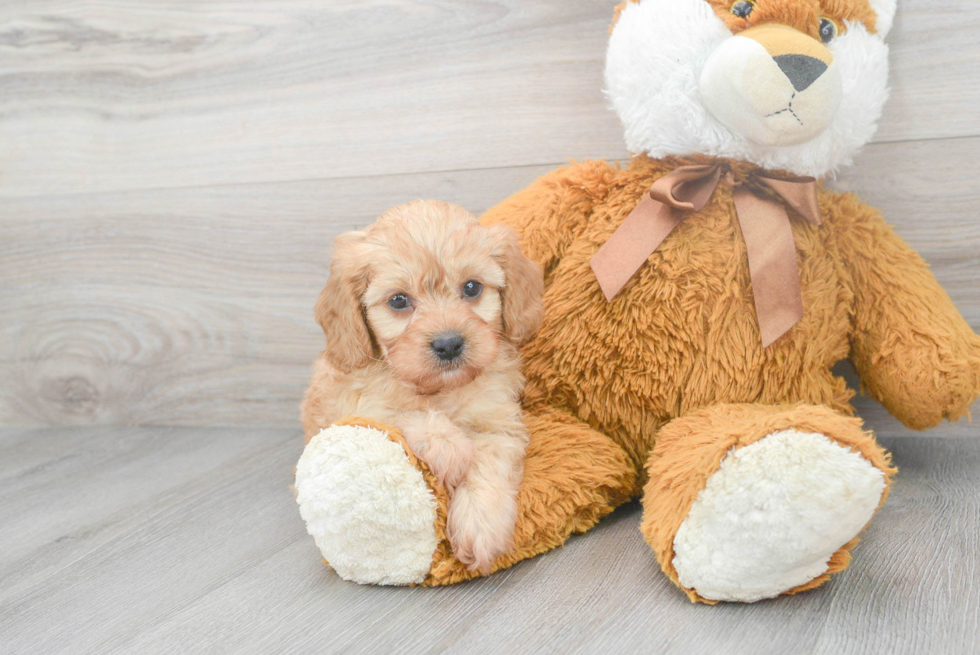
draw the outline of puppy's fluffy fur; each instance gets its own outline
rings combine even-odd
[[[327,347],[318,359],[301,411],[307,440],[344,416],[363,416],[398,426],[412,449],[445,484],[450,493],[447,531],[457,558],[473,570],[488,570],[495,558],[511,548],[527,437],[518,403],[523,384],[517,347],[532,335],[540,323],[543,280],[540,268],[521,253],[516,235],[506,226],[483,227],[462,207],[435,201],[417,201],[391,209],[366,229],[337,236],[330,277],[317,302],[315,314],[326,335]],[[432,341],[445,334],[458,334],[465,342],[460,356],[448,362],[438,358]],[[468,297],[463,286],[475,281],[483,286],[477,297]]]

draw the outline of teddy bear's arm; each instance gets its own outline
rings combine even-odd
[[[963,416],[980,393],[980,340],[960,314],[947,294],[928,269],[928,265],[887,225],[877,210],[862,203],[852,195],[826,196],[824,206],[837,236],[842,258],[849,270],[855,295],[851,342],[851,358],[867,390],[908,427],[922,429],[936,425],[944,418],[955,420]]]
[[[603,161],[586,161],[555,170],[541,177],[529,186],[489,209],[479,220],[485,225],[506,224],[516,231],[520,237],[525,254],[543,267],[546,278],[560,260],[565,250],[573,241],[590,216],[594,206],[604,198],[617,169]]]

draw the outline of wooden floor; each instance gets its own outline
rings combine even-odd
[[[321,565],[287,487],[300,447],[296,409],[323,336],[311,315],[336,233],[367,224],[389,206],[419,197],[441,197],[479,213],[571,158],[625,159],[622,130],[600,89],[612,0],[6,0],[0,4],[0,427],[0,560],[0,655],[11,653],[298,652],[596,652],[967,653],[980,651],[980,441],[976,425],[963,421],[914,436],[868,398],[857,398],[858,411],[893,450],[902,471],[890,500],[858,549],[856,563],[825,590],[751,606],[694,607],[661,576],[637,530],[637,508],[625,508],[567,547],[480,582],[441,590],[362,588],[343,582]],[[890,41],[892,93],[873,141],[831,185],[860,193],[921,253],[973,328],[980,332],[980,84],[980,3],[975,0],[901,0]]]
[[[662,576],[638,530],[638,507],[624,507],[589,534],[571,539],[567,546],[483,580],[442,589],[364,587],[345,582],[320,563],[317,550],[302,526],[288,484],[302,442],[297,430],[242,428],[75,428],[0,430],[0,653],[12,654],[153,653],[617,653],[872,653],[980,653],[980,439],[908,438],[885,440],[901,470],[890,499],[858,547],[853,565],[821,590],[752,605],[694,606]]]

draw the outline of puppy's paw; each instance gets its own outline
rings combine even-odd
[[[437,477],[450,489],[455,489],[465,478],[473,458],[473,446],[469,440],[461,434],[457,436],[450,436],[430,440],[427,456],[423,458]]]
[[[504,497],[495,505],[491,503],[473,503],[467,494],[458,494],[450,503],[447,525],[447,532],[456,558],[466,566],[468,570],[486,575],[490,573],[496,559],[507,552],[512,547],[514,526],[516,521],[516,509],[509,506],[514,504]]]
[[[413,452],[427,464],[432,472],[451,490],[455,489],[465,478],[473,459],[473,446],[470,439],[442,413],[431,411],[425,414],[420,413],[409,415],[399,421],[399,427]]]
[[[447,530],[454,553],[457,559],[465,565],[469,571],[481,573],[485,575],[490,573],[495,559],[508,551],[512,538],[512,530],[496,530],[487,526],[479,526],[467,521],[454,525],[451,518]]]
[[[447,531],[452,533],[450,540],[455,557],[466,566],[467,570],[474,572],[479,572],[485,575],[489,573],[492,567],[492,559],[489,561],[477,561],[473,548],[474,542],[474,536],[470,534],[465,534],[460,531],[452,531],[447,528]]]

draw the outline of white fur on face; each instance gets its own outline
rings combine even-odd
[[[502,308],[501,298],[498,289],[491,287],[485,287],[483,292],[479,298],[472,302],[471,306],[474,313],[487,323],[492,324],[497,324],[500,320]]]
[[[875,28],[878,34],[883,38],[887,36],[893,24],[894,17],[897,7],[897,0],[869,0],[869,4],[876,14],[876,19]]]
[[[626,5],[610,37],[605,70],[606,93],[625,128],[626,144],[631,151],[657,158],[673,155],[703,154],[746,161],[770,169],[783,169],[797,174],[823,177],[850,163],[857,150],[871,139],[887,95],[887,49],[881,33],[871,35],[862,24],[847,22],[843,33],[828,45],[840,82],[840,106],[822,131],[800,144],[759,144],[743,134],[747,129],[729,116],[724,124],[706,108],[700,85],[702,72],[715,50],[735,38],[705,0],[644,0]],[[872,6],[885,5],[895,0],[877,0]]]
[[[712,116],[738,134],[756,144],[773,146],[805,143],[820,134],[834,118],[840,103],[840,78],[834,62],[806,89],[797,90],[763,46],[755,40],[738,35],[724,41],[715,49],[702,70],[699,83],[702,101]]]

